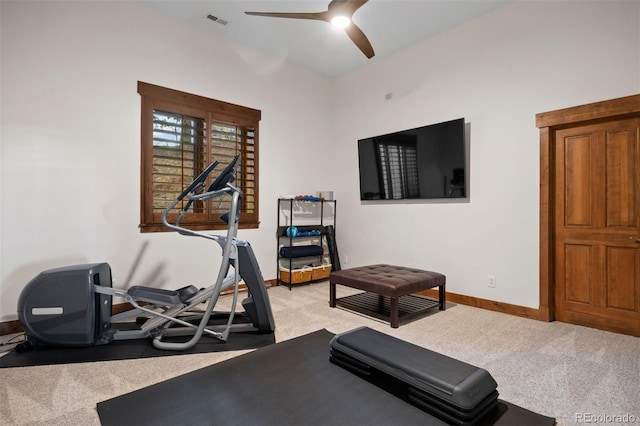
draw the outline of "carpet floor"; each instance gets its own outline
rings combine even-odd
[[[583,423],[615,424],[626,418],[640,422],[640,339],[633,337],[557,322],[547,323],[507,315],[462,305],[449,304],[446,311],[436,310],[422,318],[393,329],[386,323],[328,306],[328,282],[288,289],[284,287],[271,288],[269,293],[276,322],[276,341],[280,342],[324,329],[332,333],[340,333],[361,326],[365,326],[488,370],[497,382],[501,399],[546,416],[555,417],[560,425]],[[100,425],[100,420],[96,408],[97,403],[248,353],[251,349],[243,350],[116,361],[94,362],[0,369],[0,423],[8,425]],[[350,290],[338,288],[338,296],[350,294]],[[228,303],[231,298],[223,298],[220,303]]]

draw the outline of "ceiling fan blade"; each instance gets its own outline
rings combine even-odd
[[[344,30],[349,37],[364,54],[368,59],[372,58],[375,54],[373,48],[371,44],[365,35],[363,31],[352,22],[349,26],[344,29]]]
[[[360,8],[363,5],[369,1],[367,0],[333,0],[328,4],[328,9],[332,14],[344,14],[350,17],[354,14],[356,10]]]
[[[269,17],[284,18],[303,19],[318,20],[327,21],[326,12],[302,13],[288,13],[254,12],[244,12],[248,15]]]

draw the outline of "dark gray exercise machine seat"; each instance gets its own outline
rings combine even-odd
[[[374,383],[386,388],[398,396],[451,424],[476,424],[478,420],[497,406],[498,399],[497,384],[488,371],[365,327],[361,327],[348,332],[336,335],[330,342],[330,361]]]

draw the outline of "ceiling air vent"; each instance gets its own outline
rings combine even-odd
[[[210,14],[206,17],[209,19],[222,25],[227,25],[228,23],[228,21]]]

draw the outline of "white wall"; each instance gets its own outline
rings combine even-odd
[[[339,204],[337,239],[341,256],[349,256],[347,267],[377,262],[406,265],[439,271],[447,275],[447,289],[452,292],[535,308],[539,302],[539,132],[535,125],[535,115],[541,112],[640,93],[640,2],[594,1],[525,1],[515,3],[386,58],[341,78],[335,82],[335,168],[342,171],[334,183]],[[464,117],[470,128],[470,197],[467,203],[414,202],[361,203],[358,198],[357,139],[447,120]],[[496,276],[496,288],[488,288],[488,275]],[[384,101],[387,93],[393,94],[391,100]]]
[[[260,137],[260,229],[240,231],[240,237],[250,240],[260,262],[265,279],[275,278],[276,200],[279,194],[312,192],[325,187],[322,174],[300,173],[288,166],[310,157],[321,163],[329,156],[323,145],[330,139],[331,80],[230,42],[209,32],[205,33],[132,2],[65,2],[1,1],[2,70],[1,174],[0,247],[0,321],[15,319],[18,295],[25,284],[42,269],[77,263],[104,261],[111,263],[116,286],[122,286],[144,241],[150,243],[134,278],[134,284],[149,284],[172,288],[188,284],[207,285],[214,281],[221,250],[213,243],[167,233],[147,234],[139,233],[140,155],[140,96],[136,93],[138,80],[262,110]]]
[[[139,95],[135,92],[138,80],[260,109],[260,230],[241,231],[240,237],[251,240],[266,279],[275,278],[276,199],[279,195],[334,189],[338,202],[337,240],[341,255],[350,257],[346,267],[384,261],[445,272],[450,291],[534,308],[538,306],[538,135],[536,113],[640,92],[640,2],[517,2],[390,57],[374,59],[366,68],[332,81],[163,16],[152,10],[129,2],[1,2],[1,75],[0,321],[15,319],[18,294],[27,281],[44,268],[84,262],[109,261],[118,285],[122,285],[144,241],[150,244],[135,277],[135,284],[153,284],[171,288],[186,284],[204,285],[212,281],[220,252],[208,242],[167,234],[139,234]],[[465,116],[470,126],[471,166],[470,200],[466,203],[394,203],[366,205],[359,202],[356,139]],[[487,275],[497,276],[497,288],[487,288]],[[171,61],[160,59],[166,51],[174,52]],[[320,167],[331,163],[328,174]]]

